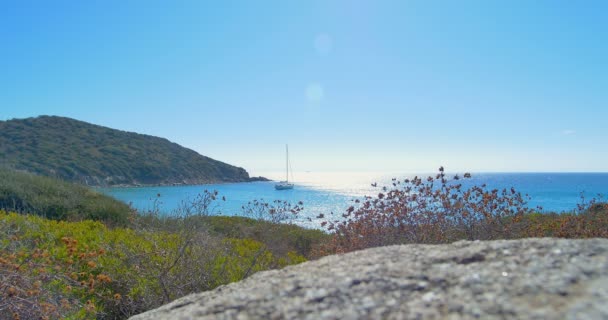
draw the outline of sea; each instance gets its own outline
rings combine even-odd
[[[157,208],[161,214],[172,215],[182,203],[190,201],[205,191],[218,192],[217,200],[210,206],[210,214],[233,216],[246,215],[242,207],[255,200],[271,203],[276,200],[287,201],[293,204],[302,202],[303,209],[294,222],[306,227],[318,228],[321,222],[332,215],[339,216],[357,199],[361,199],[366,196],[374,196],[381,192],[383,187],[390,187],[393,178],[402,180],[416,176],[425,177],[436,174],[405,173],[356,172],[293,172],[294,189],[278,191],[274,189],[274,182],[231,183],[202,185],[102,188],[98,190],[129,204],[141,212]],[[489,189],[513,188],[529,197],[528,206],[536,208],[540,206],[544,212],[570,212],[583,202],[594,198],[608,202],[608,173],[473,173],[471,179],[459,180],[466,186],[486,184]],[[281,180],[285,172],[266,172],[261,175],[274,180]],[[324,219],[316,218],[324,214]]]

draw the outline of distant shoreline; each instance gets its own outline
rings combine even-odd
[[[221,184],[240,183],[263,182],[269,182],[273,181],[273,180],[260,176],[256,177],[251,177],[247,180],[243,181],[226,181],[206,182],[184,183],[169,183],[147,184],[119,184],[102,186],[98,185],[87,185],[88,187],[97,188],[134,188],[157,187],[180,186],[189,186],[204,185]]]

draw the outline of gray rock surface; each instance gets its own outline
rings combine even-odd
[[[463,241],[447,245],[409,245],[374,248],[342,255],[331,256],[279,270],[260,272],[243,281],[220,287],[210,291],[186,296],[160,308],[135,316],[130,319],[355,319],[602,319],[608,319],[608,239],[566,240],[544,238],[502,241],[470,242]]]

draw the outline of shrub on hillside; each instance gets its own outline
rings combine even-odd
[[[253,200],[242,206],[242,211],[244,216],[263,221],[267,221],[275,224],[288,222],[291,223],[303,209],[303,204],[301,201],[294,205],[285,200],[275,200],[271,202],[267,202],[262,199],[258,200]]]
[[[272,252],[275,256],[283,257],[290,254],[296,254],[305,257],[309,259],[313,257],[313,248],[328,240],[330,235],[322,230],[305,228],[291,223],[274,223],[262,220],[255,219],[244,217],[210,216],[204,219],[210,234],[221,237],[244,239],[252,239],[265,244],[268,250]]]
[[[99,220],[111,225],[125,225],[132,210],[128,205],[84,186],[66,182],[56,179],[34,175],[28,173],[12,171],[5,169],[0,169],[0,209],[23,213],[36,214],[50,219],[74,221],[85,220]]]
[[[115,300],[114,293],[110,288],[111,278],[106,274],[100,260],[107,253],[100,245],[106,228],[102,223],[90,221],[72,223],[53,221],[38,217],[0,211],[0,305],[0,319],[17,318],[25,319],[94,318],[100,311],[99,304]]]
[[[384,245],[409,243],[446,243],[461,239],[474,240],[513,238],[520,234],[522,217],[534,211],[526,206],[526,198],[514,189],[490,190],[484,185],[465,188],[460,180],[472,177],[467,173],[463,177],[457,176],[449,179],[441,166],[437,175],[425,178],[417,177],[400,181],[393,179],[392,188],[385,188],[376,197],[366,197],[363,201],[355,200],[356,204],[347,209],[341,218],[323,223],[332,234],[332,239],[320,252],[343,252]]]
[[[581,202],[573,212],[559,213],[537,213],[525,216],[522,223],[525,227],[522,233],[522,237],[548,237],[571,238],[594,238],[599,237],[604,238],[608,238],[608,203],[598,202],[603,198],[599,195],[595,198],[588,202],[585,202],[583,197]]]
[[[206,226],[206,211],[217,198],[217,194],[206,192],[172,216],[161,216],[154,212],[138,217],[132,217],[132,228],[109,228],[99,222],[87,221],[75,222],[55,221],[33,216],[0,211],[0,295],[0,314],[28,318],[47,316],[51,318],[124,318],[159,306],[187,294],[208,290],[220,285],[240,280],[258,271],[304,261],[305,257],[289,251],[279,256],[267,248],[267,244],[251,239],[235,239],[209,233]]]
[[[244,231],[266,244],[270,250],[283,256],[287,254],[295,248],[297,253],[310,258],[313,253],[313,247],[318,245],[327,239],[328,235],[320,230],[307,229],[296,226],[294,222],[303,209],[303,203],[300,201],[294,204],[284,200],[275,200],[269,203],[262,199],[249,202],[242,207],[242,215],[256,220],[251,225],[256,227]]]

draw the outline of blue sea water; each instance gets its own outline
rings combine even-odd
[[[398,179],[411,178],[416,174],[359,172],[355,173],[349,172],[332,173],[324,172],[294,172],[296,186],[293,190],[275,191],[273,182],[236,183],[187,186],[171,186],[124,188],[104,188],[99,190],[127,203],[140,210],[148,210],[152,208],[154,199],[160,200],[160,211],[169,215],[182,202],[193,198],[204,190],[218,190],[219,198],[225,197],[225,201],[217,200],[213,207],[213,214],[232,215],[243,215],[242,206],[250,201],[263,199],[268,202],[275,200],[285,200],[292,203],[303,202],[304,209],[297,222],[303,225],[313,227],[318,226],[319,220],[313,219],[320,214],[342,213],[352,204],[352,200],[368,195],[377,195],[381,186],[389,186],[393,177]],[[560,212],[573,210],[581,200],[581,192],[587,199],[603,195],[608,202],[608,173],[479,173],[467,180],[463,180],[465,185],[477,185],[486,184],[489,189],[514,188],[524,194],[529,194],[529,207],[541,206],[546,211]],[[277,180],[281,180],[281,173],[264,173],[264,175]],[[379,187],[371,186],[375,181]],[[425,177],[429,174],[417,174]]]

